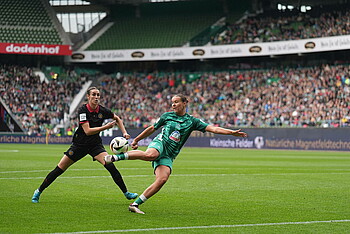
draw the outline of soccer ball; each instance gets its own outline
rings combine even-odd
[[[110,143],[110,147],[111,151],[115,154],[127,152],[129,147],[129,144],[127,140],[123,137],[116,137],[112,139]]]

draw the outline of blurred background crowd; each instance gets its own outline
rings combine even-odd
[[[337,6],[329,7],[328,5],[327,9],[321,9],[313,14],[303,14],[298,11],[281,12],[277,11],[267,11],[257,15],[247,16],[240,21],[234,23],[226,22],[226,30],[222,33],[215,35],[211,40],[211,44],[215,45],[234,44],[246,43],[267,42],[293,40],[327,37],[332,36],[346,35],[350,34],[350,13],[348,9]]]
[[[101,104],[111,109],[122,118],[127,128],[142,128],[154,123],[161,114],[167,111],[171,111],[171,99],[172,95],[181,93],[189,97],[188,113],[202,119],[211,124],[227,127],[341,127],[349,126],[350,116],[349,104],[350,100],[350,65],[322,65],[311,67],[231,70],[212,72],[197,71],[193,72],[118,73],[103,76],[95,81],[95,85],[101,89]],[[79,79],[73,80],[57,80],[41,81],[31,68],[16,66],[2,66],[0,73],[0,95],[27,131],[31,134],[44,134],[46,128],[52,129],[63,122],[69,113],[69,108],[75,96],[81,89],[82,83]],[[72,132],[78,125],[77,115],[72,115],[68,131]]]
[[[176,73],[165,73],[133,74],[122,76],[118,79],[110,77],[104,78],[101,84],[102,93],[106,106],[112,109],[122,117],[128,127],[143,127],[153,123],[164,111],[171,111],[171,98],[173,94],[181,93],[189,97],[188,113],[200,118],[209,123],[229,127],[339,127],[348,126],[350,116],[349,109],[350,93],[349,65],[339,65],[335,66],[323,65],[319,67],[278,69],[274,68],[270,69],[209,72],[198,72],[194,74]],[[191,77],[195,75],[196,79],[191,81]]]

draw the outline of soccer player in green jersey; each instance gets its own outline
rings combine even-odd
[[[129,206],[129,211],[141,214],[145,213],[138,208],[141,204],[158,192],[167,181],[171,173],[173,161],[179,153],[181,148],[186,142],[192,131],[198,130],[203,132],[208,131],[216,134],[231,135],[239,137],[247,137],[247,134],[240,129],[238,130],[232,130],[211,125],[208,124],[186,113],[186,108],[188,101],[186,97],[180,94],[172,97],[172,106],[173,112],[165,112],[154,125],[148,127],[135,138],[131,144],[131,145],[134,150],[116,155],[111,155],[105,156],[106,163],[110,163],[121,160],[133,160],[137,159],[147,161],[152,161],[152,164],[156,178],[153,184],[152,184],[138,197],[136,201]],[[161,133],[158,134],[149,145],[146,151],[137,150],[139,141],[149,136],[161,127],[163,127]]]

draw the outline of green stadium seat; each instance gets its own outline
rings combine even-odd
[[[55,29],[54,25],[44,6],[40,0],[31,0],[29,5],[27,0],[1,0],[0,9],[1,12],[0,17],[0,31],[1,35],[7,35],[0,38],[0,42],[28,43],[49,44],[55,43],[56,44],[63,44],[58,32]],[[49,39],[52,37],[53,40]]]
[[[135,14],[132,9],[111,8],[111,14],[114,20],[114,25],[110,28],[99,38],[95,42],[89,46],[87,50],[116,49],[156,48],[181,46],[222,17],[221,5],[215,1],[208,0],[203,3],[193,2],[176,2],[160,4],[141,4],[140,8],[141,14],[140,18],[130,17]]]

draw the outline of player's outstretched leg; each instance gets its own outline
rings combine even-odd
[[[39,200],[41,193],[37,188],[34,192],[32,199],[33,204],[34,203],[38,203],[39,201]]]
[[[124,153],[120,153],[116,155],[110,155],[104,156],[104,161],[105,159],[106,164],[108,164],[112,163],[116,161],[124,160],[128,159],[128,153],[126,152]]]
[[[105,164],[109,164],[112,163],[116,161],[115,158],[116,157],[112,157],[115,155],[106,155],[108,156],[104,156],[104,161],[107,163]]]
[[[124,194],[127,199],[130,200],[137,198],[138,194],[137,193],[125,192]]]
[[[139,209],[138,205],[134,204],[130,204],[128,209],[129,209],[130,212],[141,214],[146,214],[144,212]]]

